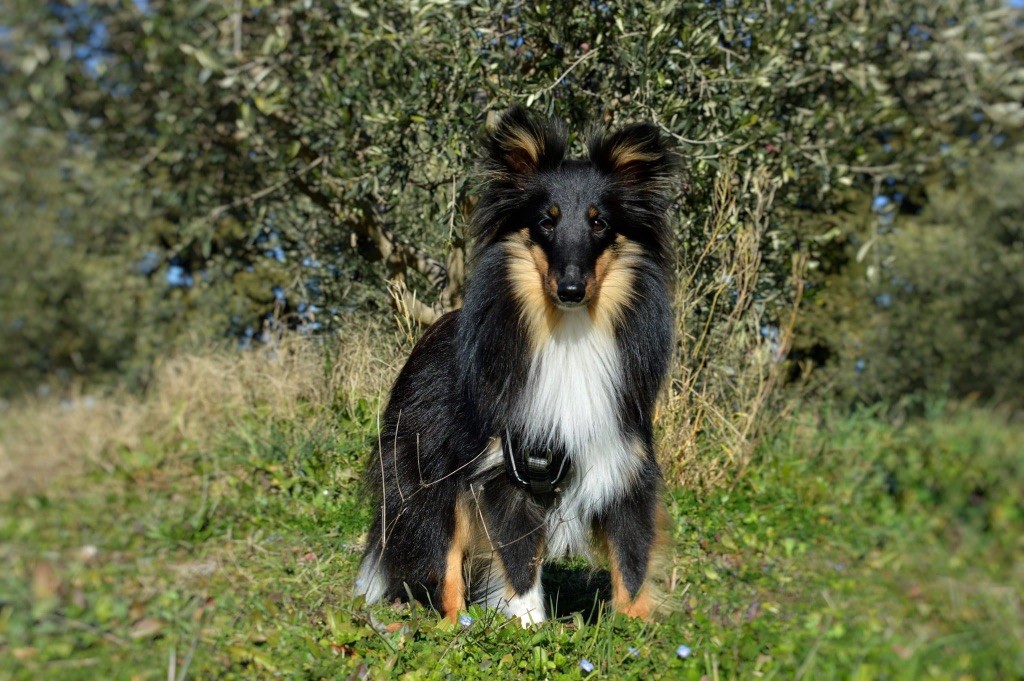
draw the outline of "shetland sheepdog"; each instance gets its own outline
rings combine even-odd
[[[674,175],[674,155],[654,125],[638,124],[593,136],[586,159],[566,158],[567,135],[562,126],[513,107],[485,137],[479,202],[470,226],[475,248],[463,307],[440,318],[424,333],[395,382],[381,427],[376,457],[367,470],[377,506],[355,587],[368,603],[410,597],[430,603],[453,621],[469,602],[496,607],[525,625],[547,619],[540,572],[545,559],[605,554],[609,564],[613,608],[630,616],[649,617],[656,604],[649,586],[649,563],[665,531],[661,475],[652,444],[652,410],[672,355],[673,327],[670,300],[673,279],[672,236],[667,218]]]

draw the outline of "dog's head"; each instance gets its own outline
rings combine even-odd
[[[590,141],[588,159],[566,159],[566,132],[557,122],[534,119],[522,108],[512,107],[486,136],[482,194],[473,225],[479,249],[504,241],[525,247],[540,277],[545,296],[551,305],[564,309],[587,305],[598,295],[611,262],[624,251],[644,256],[664,269],[670,267],[671,236],[665,220],[675,168],[674,157],[657,128],[649,124],[630,125],[614,132],[596,134]]]

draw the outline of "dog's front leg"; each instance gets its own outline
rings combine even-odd
[[[616,611],[631,617],[650,619],[653,613],[654,605],[647,582],[655,546],[663,541],[664,532],[663,523],[658,521],[664,514],[659,505],[656,493],[653,488],[635,490],[605,515],[600,524],[602,529],[610,564],[613,606]]]
[[[492,550],[492,558],[483,601],[487,605],[501,609],[507,616],[519,618],[523,626],[546,620],[543,588],[540,580],[545,536],[545,511],[521,490],[513,488],[500,479],[491,483],[482,490],[480,501]]]

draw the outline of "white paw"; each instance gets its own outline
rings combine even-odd
[[[520,615],[519,618],[523,629],[528,628],[532,625],[546,621],[546,617],[542,609],[540,612],[531,611]]]
[[[539,578],[535,585],[529,591],[522,595],[513,597],[507,601],[503,610],[510,617],[518,617],[524,629],[531,625],[546,621],[543,590]]]

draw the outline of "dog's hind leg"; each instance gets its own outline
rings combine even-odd
[[[471,518],[465,503],[460,500],[455,505],[453,530],[445,560],[445,567],[439,590],[439,608],[443,615],[453,622],[457,620],[458,612],[466,608],[466,587],[464,575],[464,562],[471,543]]]

